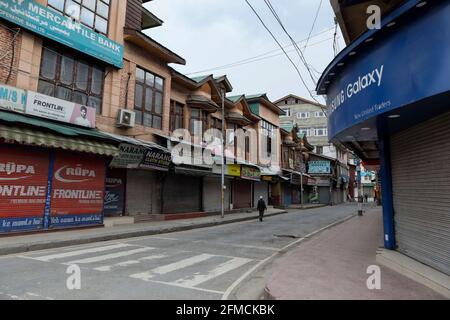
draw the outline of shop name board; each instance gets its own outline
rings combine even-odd
[[[71,102],[45,95],[30,91],[28,91],[28,94],[26,106],[26,113],[31,115],[53,120],[77,125],[90,128],[95,128],[96,120],[96,109],[91,107],[81,105]]]
[[[350,99],[355,96],[372,86],[375,85],[379,88],[381,86],[383,77],[384,65],[380,66],[362,76],[361,75],[357,77],[356,81],[352,81],[352,82],[345,86],[345,90],[343,89],[335,96],[331,96],[327,103],[329,110],[329,116],[338,108],[345,103],[346,99]]]
[[[145,156],[140,166],[140,168],[147,169],[154,169],[164,171],[168,171],[171,160],[171,154],[162,150],[155,148],[148,148]]]
[[[0,83],[0,109],[17,112],[24,113],[26,105],[27,95],[26,91],[17,88],[4,85]]]
[[[308,173],[313,174],[330,174],[331,172],[331,165],[330,161],[309,161],[309,168]]]
[[[262,180],[261,179],[261,171],[258,169],[253,167],[243,166],[241,168],[241,178],[244,179],[258,181]]]
[[[113,158],[110,164],[110,167],[115,168],[123,168],[134,169],[139,167],[143,160],[146,150],[144,147],[125,143],[121,143],[119,146],[119,154]]]
[[[103,61],[119,68],[123,68],[123,59],[124,49],[123,45],[111,40],[105,36],[100,34],[76,21],[44,6],[39,4],[32,0],[0,0],[0,17],[40,35],[48,38]]]

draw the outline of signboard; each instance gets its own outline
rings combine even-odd
[[[244,179],[258,181],[262,180],[261,179],[261,173],[259,169],[253,167],[245,166],[243,165],[241,168],[241,178]]]
[[[26,105],[27,95],[26,91],[17,88],[4,85],[0,83],[0,109],[17,112],[24,113]]]
[[[103,207],[105,184],[105,166],[104,162],[92,156],[71,154],[60,152],[56,154],[54,165],[51,200],[51,225],[56,227],[86,224],[101,224]]]
[[[239,177],[241,176],[241,165],[237,164],[228,164],[225,166],[225,170],[224,174],[228,176]],[[219,165],[214,164],[212,168],[212,172],[216,174],[221,174],[221,166]]]
[[[43,224],[43,216],[46,198],[49,162],[49,157],[48,153],[37,151],[6,147],[0,147],[0,233],[4,232],[26,230],[41,228]]]
[[[8,1],[0,1],[0,17],[42,36],[48,38],[103,61],[119,68],[123,68],[123,59],[124,49],[123,45],[113,41],[78,22],[72,21],[72,18],[64,16],[56,11],[50,9],[32,0],[10,0]]]
[[[147,148],[147,150],[144,158],[141,164],[140,163],[140,168],[147,169],[154,169],[164,171],[168,171],[171,160],[171,153],[165,151],[157,148]]]
[[[329,161],[309,161],[308,166],[309,164],[309,168],[308,173],[313,174],[331,174],[331,162]]]
[[[108,170],[106,181],[106,184],[104,200],[104,216],[116,216],[122,214],[124,210],[125,188],[126,170],[114,169],[112,170]]]
[[[73,124],[86,127],[95,128],[96,112],[95,108],[84,106],[67,101],[31,91],[28,91],[28,95],[26,109],[26,113],[32,115],[44,118]]]
[[[126,143],[121,143],[119,146],[119,152],[120,152],[117,156],[113,158],[109,166],[113,168],[124,168],[133,169],[138,168],[142,161],[143,161],[146,150],[144,147],[130,144]]]
[[[345,141],[347,135],[343,131],[376,116],[404,106],[450,90],[450,84],[448,77],[450,70],[450,41],[443,41],[450,30],[450,4],[446,1],[433,1],[426,14],[419,14],[408,19],[408,24],[400,29],[394,29],[388,32],[375,35],[381,37],[379,41],[371,43],[369,50],[355,56],[332,78],[332,82],[327,90],[327,104],[329,115],[329,137],[333,140],[338,134],[343,133],[340,139]],[[420,113],[416,112],[417,117],[421,117]]]

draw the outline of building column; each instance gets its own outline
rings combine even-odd
[[[383,218],[384,232],[384,245],[386,249],[395,250],[396,246],[394,226],[394,216],[392,184],[392,179],[390,159],[390,145],[388,137],[379,135],[380,161],[381,169],[380,167],[380,172],[382,188],[381,187],[382,195]]]

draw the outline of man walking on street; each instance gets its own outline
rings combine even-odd
[[[259,212],[259,219],[262,223],[263,219],[264,212],[267,208],[267,207],[262,195],[260,198],[257,205],[257,208]]]

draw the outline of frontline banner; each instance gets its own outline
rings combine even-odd
[[[49,161],[49,154],[45,152],[6,147],[0,147],[0,233],[3,232],[34,229],[42,227],[47,188]]]
[[[102,218],[105,184],[105,163],[101,159],[85,155],[68,154],[60,152],[56,154],[54,166],[51,200],[51,226],[60,226],[86,224],[97,224],[102,222]]]
[[[90,128],[95,128],[96,112],[95,108],[84,106],[67,101],[31,91],[28,91],[28,96],[27,100],[26,113],[31,115],[62,122],[64,122]]]
[[[78,22],[74,21],[69,17],[63,15],[32,0],[2,0],[0,3],[0,17],[29,30],[43,36],[63,44],[69,47],[99,59],[120,68],[123,66],[123,55],[124,49],[123,45],[113,41]]]

